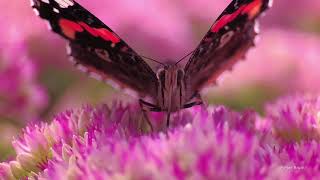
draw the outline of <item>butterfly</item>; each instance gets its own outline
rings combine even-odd
[[[49,22],[49,27],[56,33],[68,40],[68,53],[72,58],[72,60],[79,69],[86,72],[92,77],[131,91],[137,94],[140,98],[139,102],[143,111],[167,112],[167,126],[169,126],[170,114],[179,110],[202,104],[203,102],[199,93],[200,90],[216,81],[217,77],[226,70],[231,68],[239,59],[243,58],[248,49],[253,46],[255,37],[258,33],[258,29],[257,18],[272,5],[272,0],[233,0],[226,8],[213,24],[198,46],[192,53],[185,67],[181,67],[178,63],[169,63],[165,64],[156,72],[131,48],[114,32],[100,20],[83,7],[78,3],[72,0],[31,0],[32,6],[36,14]],[[150,97],[152,102],[143,100],[146,97]],[[148,121],[151,127],[153,125]]]

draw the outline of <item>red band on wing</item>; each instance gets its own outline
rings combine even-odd
[[[118,36],[111,32],[105,29],[101,28],[102,29],[96,29],[96,30],[99,34],[99,36],[106,40],[109,40],[113,42],[113,43],[117,43],[120,42],[120,38]]]
[[[226,25],[230,22],[234,20],[240,13],[243,14],[247,14],[249,18],[250,19],[251,19],[259,13],[261,8],[262,4],[261,0],[254,0],[254,1],[248,4],[243,5],[236,10],[236,11],[231,14],[228,14],[223,16],[212,26],[211,31],[215,33],[216,32],[217,32]]]
[[[249,18],[250,19],[254,18],[260,11],[260,9],[262,5],[262,1],[260,0],[256,0],[251,3],[245,6],[242,12],[248,14]]]
[[[60,19],[59,22],[59,24],[64,35],[71,39],[75,39],[75,33],[78,32],[82,32],[83,30],[83,29],[78,23],[65,19]]]
[[[212,27],[211,31],[213,32],[217,32],[227,24],[233,20],[240,14],[243,9],[243,6],[241,7],[236,11],[234,13],[225,15],[220,18]]]
[[[116,35],[108,30],[103,28],[93,28],[87,25],[86,23],[82,22],[79,23],[75,22],[65,19],[60,19],[59,22],[59,24],[64,35],[71,39],[75,39],[75,33],[78,32],[83,32],[84,29],[92,35],[96,37],[100,37],[107,41],[112,41],[110,42],[116,43],[120,42],[120,38]]]
[[[111,42],[116,43],[120,42],[120,38],[118,37],[113,33],[106,29],[102,28],[93,28],[82,22],[78,23],[83,27],[91,34],[96,37],[100,37],[107,41],[113,41]]]

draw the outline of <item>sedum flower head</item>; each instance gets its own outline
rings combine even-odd
[[[272,122],[274,136],[279,138],[283,141],[296,142],[303,140],[320,140],[320,128],[319,124],[320,116],[320,98],[316,96],[306,95],[295,95],[282,98],[274,103],[267,104],[266,111],[267,116],[265,120]]]
[[[257,157],[259,144],[257,139],[254,135],[254,113],[248,112],[241,114],[233,112],[223,107],[210,108],[207,110],[196,108],[174,115],[172,119],[172,127],[164,132],[161,124],[154,128],[159,130],[151,134],[137,106],[124,106],[116,103],[113,108],[102,106],[97,108],[85,107],[60,114],[53,120],[51,124],[31,125],[24,129],[22,136],[13,141],[17,155],[16,160],[2,163],[0,170],[3,176],[14,178],[37,177],[52,179],[96,179],[105,178],[120,179],[125,178],[142,179],[185,178],[252,177],[262,177],[260,161]],[[166,118],[152,113],[151,118],[154,124]]]
[[[91,179],[95,180],[106,179],[263,179],[284,179],[316,177],[320,176],[318,171],[320,162],[319,150],[319,141],[315,127],[317,120],[312,120],[319,112],[319,98],[315,96],[301,96],[297,95],[280,99],[266,108],[266,117],[260,117],[253,110],[240,113],[232,111],[222,106],[205,108],[197,107],[177,113],[172,116],[170,128],[164,129],[165,115],[157,113],[150,114],[150,118],[154,126],[155,131],[151,132],[139,108],[134,105],[123,105],[115,103],[112,108],[104,105],[94,108],[87,106],[74,110],[70,110],[56,116],[50,124],[30,125],[25,128],[21,136],[13,141],[17,155],[14,160],[0,163],[0,175],[6,179],[36,178],[41,179]],[[283,130],[290,136],[283,136]]]
[[[67,111],[56,116],[50,124],[44,123],[37,125],[31,124],[24,129],[22,135],[13,141],[13,145],[17,154],[15,161],[5,162],[0,165],[0,174],[4,177],[9,177],[18,179],[31,176],[35,176],[46,171],[49,161],[55,159],[57,151],[61,145],[62,150],[73,143],[75,138],[77,139],[81,137],[92,136],[97,132],[101,132],[107,136],[109,135],[116,139],[117,138],[133,137],[143,133],[137,125],[142,125],[139,122],[139,117],[135,116],[135,110],[138,109],[134,106],[123,106],[119,104],[115,104],[113,109],[111,109],[105,105],[95,109],[88,106],[75,110]],[[132,113],[131,117],[127,116]]]
[[[190,112],[185,111],[194,117],[193,122],[185,125],[176,127],[175,130],[170,130],[166,133],[160,132],[159,134],[145,135],[128,139],[120,138],[111,138],[103,132],[96,132],[93,136],[88,135],[83,137],[74,137],[73,142],[69,145],[61,145],[65,151],[58,150],[59,157],[50,163],[46,177],[54,179],[155,179],[197,179],[249,177],[253,178],[262,176],[263,174],[260,170],[261,166],[258,159],[254,158],[258,153],[258,139],[246,131],[239,129],[235,129],[226,122],[232,122],[241,119],[246,122],[247,118],[242,118],[241,114],[233,113],[222,107],[206,111],[194,109]]]

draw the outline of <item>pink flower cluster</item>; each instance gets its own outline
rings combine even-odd
[[[13,141],[17,155],[16,160],[0,163],[0,175],[6,179],[38,178],[51,179],[237,179],[255,179],[259,178],[282,179],[320,177],[319,130],[320,96],[297,95],[283,98],[266,106],[266,115],[262,117],[252,111],[240,113],[232,111],[222,106],[205,108],[198,107],[175,114],[172,120],[181,123],[175,123],[166,131],[161,130],[150,132],[137,106],[116,104],[111,108],[105,105],[95,108],[87,106],[76,110],[67,111],[56,116],[50,124],[29,125],[23,132],[21,136]],[[152,114],[150,118],[154,121],[162,120],[157,114]]]

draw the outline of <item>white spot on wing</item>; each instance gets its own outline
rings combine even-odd
[[[70,6],[73,6],[74,4],[75,3],[71,0],[55,0],[59,5],[61,8],[66,8]]]
[[[69,44],[67,44],[66,47],[67,55],[71,55],[72,51],[71,52],[71,48]]]
[[[43,2],[49,4],[49,0],[40,0]]]
[[[120,89],[120,87],[118,83],[110,79],[106,79],[105,82],[110,85],[114,88],[116,89]]]
[[[127,88],[123,89],[123,92],[129,95],[134,97],[138,97],[138,93],[135,91],[131,89]]]
[[[102,76],[97,73],[93,72],[89,72],[89,76],[99,81],[101,81],[102,80]]]
[[[73,65],[77,63],[76,62],[74,58],[73,57],[69,57],[68,59]]]
[[[255,35],[254,41],[254,45],[258,44],[258,43],[260,40],[260,36],[258,34],[256,37]]]
[[[258,34],[260,33],[260,25],[258,21],[255,21],[254,24],[254,32]]]
[[[47,21],[45,21],[46,25],[49,30],[52,30],[51,24]]]
[[[84,66],[80,64],[76,65],[76,68],[81,71],[85,73],[89,72],[88,71],[88,69]]]
[[[35,8],[33,8],[34,13],[38,16],[40,15],[39,11]]]
[[[268,5],[268,6],[270,9],[273,5],[273,0],[269,0]]]
[[[32,8],[35,4],[34,0],[30,0],[30,4]]]
[[[53,11],[57,13],[59,13],[59,10],[55,8],[53,8]]]
[[[235,10],[237,10],[239,8],[238,5],[238,1],[236,1],[234,5]]]

